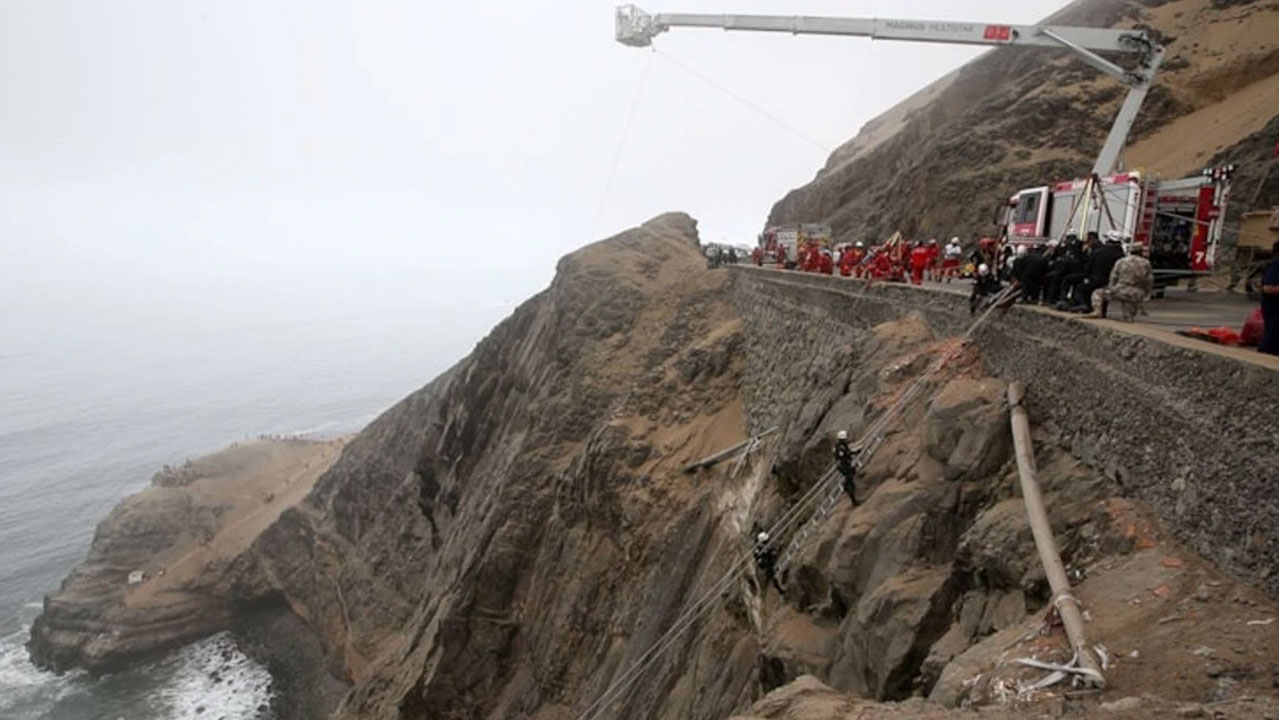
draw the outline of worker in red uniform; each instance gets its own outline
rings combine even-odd
[[[785,269],[787,261],[787,251],[786,246],[778,243],[775,250],[776,264],[777,268],[781,269]]]
[[[757,246],[752,250],[751,254],[752,262],[758,266],[762,266],[763,262],[763,253],[761,248]]]
[[[844,277],[850,277],[853,273],[856,263],[853,246],[850,244],[845,247],[840,256],[839,267],[840,275]]]
[[[915,242],[913,248],[911,249],[909,258],[911,274],[911,283],[917,285],[922,284],[925,271],[928,266],[930,254],[926,247],[921,242]]]
[[[938,281],[940,278],[939,272],[940,254],[941,254],[937,239],[933,238],[928,241],[926,248],[928,255],[928,262],[926,270],[926,278],[930,281]]]
[[[866,250],[863,242],[857,240],[850,252],[853,257],[851,262],[854,275],[859,278],[863,277],[866,272]]]
[[[889,250],[881,247],[873,250],[871,265],[871,274],[872,278],[879,279],[886,278],[892,275],[894,266]]]
[[[819,253],[819,270],[822,274],[833,275],[834,263],[831,252],[826,249],[822,249]]]

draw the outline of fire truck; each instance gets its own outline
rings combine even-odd
[[[785,248],[788,267],[793,265],[798,257],[800,247],[812,250],[831,249],[833,241],[833,231],[829,225],[817,223],[791,223],[770,227],[758,236],[758,246],[763,254],[763,261],[771,264],[777,262],[779,248]]]
[[[1104,237],[1107,232],[1116,232],[1129,242],[1145,245],[1161,285],[1208,272],[1214,264],[1217,246],[1221,237],[1233,166],[1205,170],[1199,175],[1167,181],[1138,170],[1023,189],[1010,197],[998,223],[1011,245],[1040,244],[1073,233],[1082,238],[1092,231]]]
[[[972,45],[1053,48],[1069,51],[1084,62],[1128,86],[1128,91],[1090,173],[1084,178],[1023,189],[1011,197],[996,221],[1004,227],[1002,234],[1015,243],[1044,242],[1073,230],[1082,238],[1090,231],[1117,230],[1131,242],[1149,245],[1151,260],[1168,278],[1205,272],[1212,266],[1229,188],[1230,168],[1211,169],[1196,177],[1165,181],[1140,171],[1119,172],[1119,159],[1128,136],[1164,56],[1164,48],[1143,30],[972,22],[805,16],[737,15],[671,13],[651,14],[628,4],[616,9],[616,39],[624,45],[648,47],[656,36],[677,27],[864,37],[875,39]],[[1116,64],[1098,53],[1136,55],[1138,59],[1131,70]]]

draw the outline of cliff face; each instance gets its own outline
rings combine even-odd
[[[725,552],[740,540],[713,506],[717,488],[682,476],[681,464],[741,439],[744,419],[738,389],[740,333],[729,308],[725,273],[706,273],[690,217],[669,215],[563,258],[553,284],[498,326],[467,359],[381,416],[352,442],[306,503],[287,513],[242,560],[238,592],[244,598],[280,598],[315,628],[355,687],[338,714],[353,717],[521,717],[581,705],[621,664],[631,662],[675,619],[697,579],[720,570]],[[714,716],[735,707],[750,676],[729,662],[737,637],[682,651],[703,659],[687,680],[721,689],[715,697],[667,696],[658,706],[703,706],[697,716]],[[643,692],[627,699],[646,715],[655,696]],[[648,678],[649,687],[671,686],[678,675],[667,672]],[[753,649],[738,650],[749,664]]]
[[[280,494],[222,512],[200,510],[148,526],[138,517],[173,513],[167,500],[148,511],[130,499],[103,525],[89,559],[49,600],[33,631],[32,654],[47,665],[113,669],[203,634],[238,628],[277,665],[277,687],[294,695],[277,709],[278,718],[480,718],[709,720],[748,710],[762,695],[810,674],[835,691],[800,684],[759,702],[758,717],[799,717],[825,706],[829,717],[938,717],[956,704],[1000,702],[1035,673],[1000,661],[1012,652],[1060,662],[1071,652],[1044,616],[1050,600],[1013,480],[1002,374],[1029,349],[990,361],[982,351],[1004,349],[985,332],[966,348],[954,338],[969,321],[962,297],[761,270],[707,271],[690,217],[673,213],[563,258],[552,286],[520,307],[457,365],[386,412],[332,457],[273,475]],[[1122,693],[1156,692],[1164,704],[1265,694],[1279,660],[1279,629],[1264,621],[1279,611],[1257,592],[1231,582],[1169,539],[1153,511],[1116,495],[1125,489],[1162,488],[1160,455],[1146,452],[1112,474],[1078,459],[1112,457],[1123,432],[1071,436],[1050,425],[1037,431],[1037,455],[1057,537],[1102,643],[1151,659],[1112,670]],[[830,463],[831,437],[841,428],[858,437],[919,381],[924,391],[872,437],[882,442],[858,480],[858,507],[837,495],[828,515],[815,515],[804,501]],[[756,526],[773,527],[784,551],[811,516],[814,530],[794,550],[781,595],[747,563]],[[686,475],[685,465],[774,425],[780,429],[748,457]],[[144,565],[158,552],[168,573],[137,589],[95,594],[93,582],[119,583],[121,568]],[[220,462],[159,476],[155,497],[220,481]],[[183,536],[203,528],[212,540],[183,551]],[[1041,383],[1053,390],[1089,373],[1084,371]],[[1015,325],[1034,341],[1034,324],[1017,312]],[[1131,360],[1133,343],[1118,339],[1116,352]]]
[[[1088,173],[1125,93],[1123,86],[1064,53],[1007,47],[987,53],[867,124],[855,139],[836,150],[812,182],[789,193],[772,208],[767,223],[826,221],[843,241],[886,236],[898,229],[912,236],[990,234],[995,208],[1015,190]],[[1148,28],[1168,46],[1166,60],[1139,117],[1124,157],[1126,165],[1175,178],[1200,171],[1222,153],[1246,166],[1236,180],[1236,202],[1247,202],[1269,152],[1245,156],[1227,151],[1267,125],[1279,107],[1279,52],[1272,38],[1279,33],[1279,4],[1269,0],[1222,2],[1215,0],[1080,0],[1050,19],[1057,24]],[[1279,202],[1279,196],[1268,195],[1257,202]]]

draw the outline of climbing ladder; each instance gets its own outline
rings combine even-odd
[[[818,504],[814,509],[812,516],[791,540],[778,566],[779,575],[785,575],[793,561],[805,547],[809,537],[824,521],[834,509],[844,494],[842,484],[835,480],[840,476],[833,464],[822,476],[818,483],[830,483],[830,487],[824,491]],[[854,462],[854,468],[859,471],[883,442],[883,434],[878,434],[859,452]]]

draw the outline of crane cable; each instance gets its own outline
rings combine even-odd
[[[578,716],[576,720],[597,720],[603,713],[608,704],[621,697],[619,693],[629,691],[638,679],[694,622],[711,605],[711,601],[731,583],[753,557],[749,551],[731,565],[728,571],[705,593],[678,617],[675,623],[592,703]],[[999,306],[999,302],[994,302],[972,323],[961,337],[958,347],[942,355],[879,417],[863,435],[859,444],[863,444],[886,427],[888,420],[911,401],[931,375],[936,373],[962,349],[975,331]],[[798,519],[800,511],[829,488],[832,471],[828,469],[817,483],[805,493],[797,503],[787,510],[770,530],[779,533]]]
[[[620,164],[621,159],[629,138],[647,83],[653,63],[654,53],[650,53],[641,76],[636,92],[623,127],[622,134],[616,147],[601,195],[594,220],[592,234],[598,234],[603,216]]]
[[[829,154],[834,151],[829,146],[791,125],[781,118],[756,103],[737,93],[673,56],[654,47],[654,53],[661,56],[666,61],[760,115],[797,138]]]

